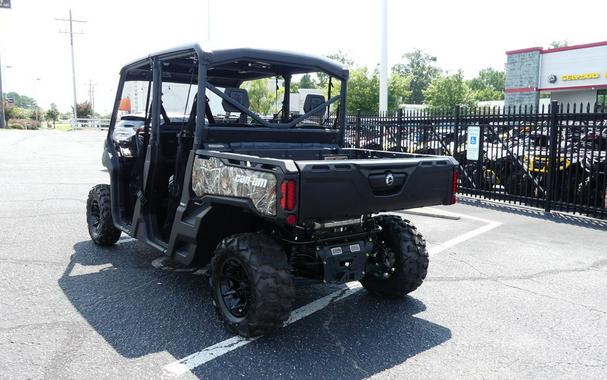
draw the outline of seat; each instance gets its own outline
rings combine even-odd
[[[234,100],[241,105],[247,109],[249,108],[249,100],[248,93],[245,89],[237,88],[225,88],[225,95]],[[226,118],[228,118],[230,112],[240,112],[239,123],[243,124],[247,124],[247,114],[243,112],[239,109],[225,100],[224,98],[222,101],[222,106],[226,112]]]
[[[324,103],[325,103],[325,96],[318,94],[308,94],[305,99],[304,103],[303,108],[304,113],[307,113],[317,107]],[[326,106],[315,112],[311,116],[317,116],[322,118],[326,110]]]

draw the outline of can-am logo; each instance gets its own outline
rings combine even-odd
[[[235,182],[253,186],[256,187],[264,187],[267,185],[268,181],[267,179],[256,177],[250,177],[245,175],[239,174],[235,176]]]

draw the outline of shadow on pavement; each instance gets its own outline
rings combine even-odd
[[[177,359],[229,338],[217,318],[211,301],[207,279],[187,272],[164,271],[153,268],[150,262],[161,255],[134,240],[125,240],[114,247],[101,248],[88,241],[77,243],[66,270],[59,280],[60,287],[73,305],[90,325],[121,355],[127,358],[137,358],[153,353],[165,351]],[[203,377],[230,377],[274,378],[279,374],[296,377],[335,378],[362,378],[392,367],[421,352],[441,344],[452,337],[449,329],[413,316],[426,308],[421,301],[411,297],[396,301],[378,299],[367,294],[364,289],[349,298],[331,305],[324,310],[195,369],[193,374]],[[170,363],[158,363],[160,373],[162,366]]]
[[[541,209],[536,209],[507,204],[488,201],[479,199],[459,197],[458,203],[496,211],[536,218],[552,222],[573,225],[593,229],[607,231],[607,220],[595,219],[577,215],[558,212],[547,213]]]

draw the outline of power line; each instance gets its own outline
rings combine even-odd
[[[72,123],[75,124],[77,117],[77,105],[76,82],[75,68],[74,47],[74,43],[73,34],[85,34],[82,32],[73,32],[73,23],[87,23],[83,20],[74,20],[72,17],[72,12],[70,8],[69,13],[69,18],[67,19],[55,18],[56,21],[65,22],[69,23],[69,31],[65,30],[60,30],[59,33],[71,35],[70,36],[71,58],[72,66],[73,94],[73,119]]]

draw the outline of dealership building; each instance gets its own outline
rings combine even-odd
[[[530,105],[537,108],[541,99],[549,95],[550,99],[565,104],[584,103],[583,110],[590,104],[590,110],[594,111],[598,98],[601,105],[607,90],[607,41],[549,49],[538,47],[507,51],[506,73],[505,106]]]

